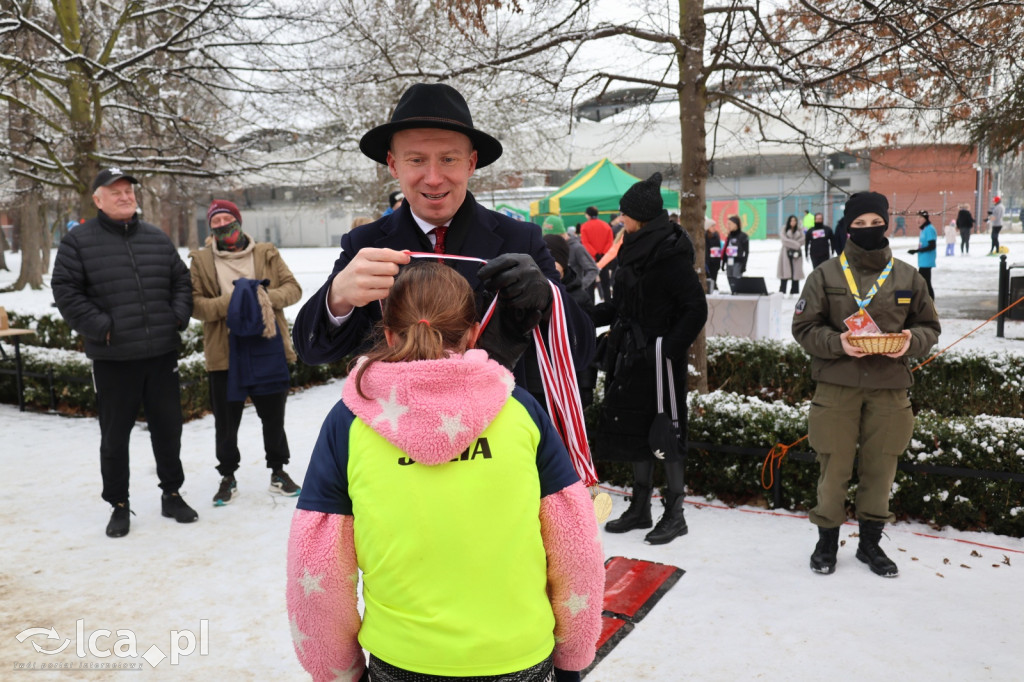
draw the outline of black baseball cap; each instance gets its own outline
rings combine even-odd
[[[123,179],[128,181],[133,184],[140,184],[136,178],[126,174],[118,167],[112,167],[100,171],[94,180],[92,186],[93,193],[101,186],[107,186],[119,180]]]

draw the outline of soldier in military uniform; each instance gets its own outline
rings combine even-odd
[[[809,562],[813,571],[829,575],[835,571],[840,527],[846,519],[845,503],[855,458],[859,461],[855,512],[861,529],[856,557],[879,576],[896,577],[899,570],[879,546],[883,525],[895,519],[889,511],[889,499],[899,455],[904,452],[912,435],[914,419],[907,390],[913,383],[907,356],[923,356],[936,344],[940,330],[936,309],[921,275],[909,264],[893,259],[885,233],[888,227],[888,202],[882,194],[868,192],[851,195],[844,209],[850,235],[842,253],[811,272],[795,310],[792,329],[795,340],[812,356],[812,378],[818,383],[808,417],[810,446],[816,451],[820,468],[816,506],[810,513],[810,521],[819,527],[819,540]],[[855,328],[862,333],[902,333],[907,340],[898,352],[871,355],[848,341]]]

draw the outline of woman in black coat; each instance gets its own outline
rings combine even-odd
[[[657,173],[629,188],[620,201],[626,233],[619,251],[611,301],[598,305],[593,316],[596,325],[610,325],[602,363],[606,374],[604,399],[594,438],[594,452],[597,459],[633,461],[635,479],[631,504],[620,518],[606,524],[606,530],[617,533],[652,526],[651,501],[655,460],[663,460],[669,489],[663,517],[645,539],[650,544],[664,544],[688,531],[682,507],[685,488],[683,475],[686,450],[686,409],[688,350],[707,320],[707,305],[704,292],[684,244],[685,234],[667,219],[660,192],[661,175]],[[665,360],[671,360],[679,426],[678,433],[668,439],[652,438],[652,424],[657,425],[657,394],[656,339],[662,338],[663,412],[671,411]]]
[[[969,210],[969,206],[965,203],[959,205],[959,209],[956,218],[956,226],[960,233],[961,237],[960,251],[962,255],[969,253],[969,243],[971,234],[975,221]]]

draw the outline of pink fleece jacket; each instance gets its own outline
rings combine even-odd
[[[460,452],[483,431],[508,399],[514,385],[510,373],[480,351],[469,351],[463,356],[452,356],[444,360],[373,365],[363,376],[364,393],[370,396],[389,395],[388,400],[358,397],[353,381],[346,381],[342,401],[363,421],[418,462],[429,465],[444,463]],[[359,680],[366,665],[357,638],[361,623],[357,605],[358,564],[354,545],[353,516],[296,510],[289,539],[286,596],[294,647],[302,665],[317,680]],[[541,533],[547,556],[549,593],[555,620],[555,666],[568,670],[581,670],[592,661],[600,631],[604,584],[603,551],[590,496],[582,483],[577,482],[540,500]]]

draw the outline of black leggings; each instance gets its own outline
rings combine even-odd
[[[664,465],[669,491],[675,494],[685,494],[684,472],[685,466],[685,461],[665,461]],[[635,483],[646,488],[653,488],[653,479],[655,462],[651,460],[634,462],[633,466]]]
[[[1000,248],[998,236],[1002,228],[1002,225],[997,226],[993,225],[991,233],[991,248],[990,253],[999,253],[999,248]]]

